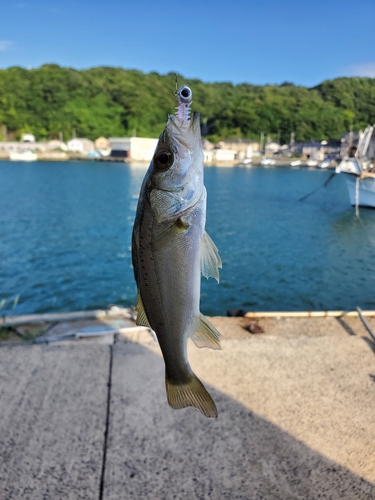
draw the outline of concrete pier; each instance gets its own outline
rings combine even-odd
[[[189,499],[375,499],[375,347],[359,318],[276,318],[258,319],[264,333],[251,335],[245,328],[245,318],[218,318],[211,320],[223,334],[222,351],[213,351],[189,345],[189,357],[192,367],[214,397],[219,413],[218,419],[207,419],[192,408],[174,411],[167,405],[164,382],[164,365],[158,346],[144,329],[128,330],[122,319],[94,323],[70,322],[50,328],[44,336],[55,342],[25,345],[21,343],[3,344],[0,348],[0,499],[7,499]],[[65,340],[75,331],[96,331],[102,331],[109,327],[114,331],[91,339]],[[375,329],[375,318],[368,318],[369,325]]]

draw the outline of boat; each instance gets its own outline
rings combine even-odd
[[[252,168],[252,159],[247,157],[242,160],[242,161],[237,164],[237,166],[244,167]]]
[[[39,158],[37,158],[37,154],[33,152],[30,150],[23,150],[25,151],[11,152],[9,154],[9,159],[13,161],[35,161]]]
[[[302,162],[299,160],[295,160],[297,161],[293,161],[290,163],[291,167],[296,167],[300,165],[301,165]]]
[[[318,165],[318,161],[314,159],[309,159],[306,163],[307,166],[310,167],[316,167]]]
[[[335,172],[343,176],[346,182],[349,194],[350,202],[352,206],[370,207],[375,208],[375,175],[374,166],[366,155],[367,153],[374,128],[374,126],[368,126],[360,137],[357,147],[350,146],[347,154],[336,168]]]
[[[330,168],[331,162],[331,160],[329,159],[327,159],[323,161],[318,165],[319,168],[324,169]]]
[[[275,165],[275,160],[270,158],[265,157],[261,160],[260,164],[263,166]]]

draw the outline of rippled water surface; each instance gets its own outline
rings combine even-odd
[[[297,200],[322,183],[331,173],[322,171],[273,168],[210,168],[204,170],[208,197],[207,230],[218,246],[223,262],[220,286],[213,280],[202,280],[201,308],[203,313],[222,316],[230,308],[243,308],[249,310],[310,310],[351,308],[375,309],[375,210],[361,208],[359,219],[351,207],[343,180],[336,176],[328,186],[302,203]],[[131,233],[138,195],[145,169],[125,165],[90,162],[52,163],[32,163],[0,162],[0,314],[16,314],[101,308],[112,303],[126,305],[134,304],[136,291],[131,264]]]

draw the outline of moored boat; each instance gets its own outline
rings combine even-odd
[[[36,161],[37,159],[37,154],[29,150],[23,150],[25,151],[14,152],[10,152],[9,155],[9,159],[13,161]]]
[[[374,126],[368,126],[365,131],[361,136],[357,147],[350,146],[348,153],[336,168],[336,173],[342,174],[345,179],[349,194],[350,202],[352,206],[370,207],[375,208],[375,175],[374,168],[367,156],[367,152],[372,135]]]

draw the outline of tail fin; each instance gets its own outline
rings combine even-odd
[[[171,407],[175,409],[181,409],[190,406],[194,407],[197,409],[207,417],[217,418],[218,414],[216,406],[212,398],[198,378],[192,373],[190,380],[186,383],[178,385],[173,383],[166,378],[166,387],[168,402]]]

